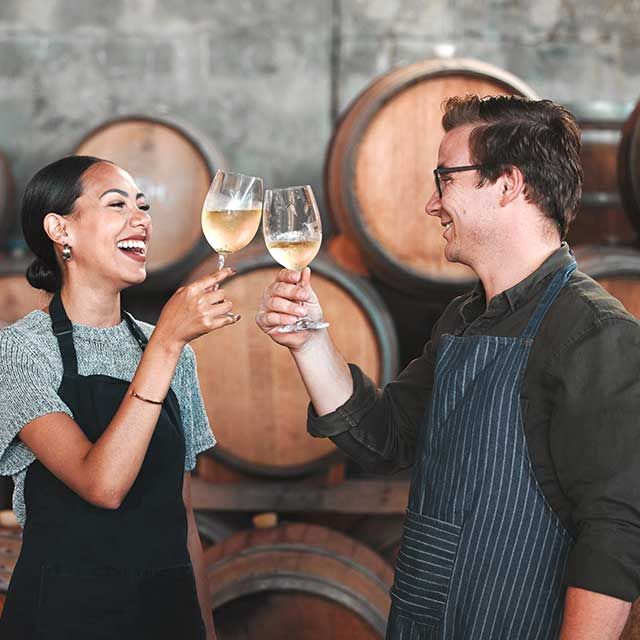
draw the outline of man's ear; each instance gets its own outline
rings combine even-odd
[[[505,206],[518,199],[521,194],[524,194],[525,184],[524,176],[521,171],[516,167],[512,166],[507,168],[503,174],[497,179],[500,186],[500,205]]]
[[[67,221],[65,217],[55,213],[51,212],[44,217],[43,224],[45,232],[54,243],[60,245],[69,244],[69,234],[67,226]]]

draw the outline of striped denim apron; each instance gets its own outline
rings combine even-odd
[[[564,593],[563,576],[571,539],[547,503],[535,479],[527,449],[520,400],[521,387],[532,343],[547,311],[577,266],[573,261],[554,275],[521,337],[470,336],[466,337],[443,336],[438,352],[433,393],[419,439],[402,542],[396,566],[395,580],[391,592],[392,604],[387,631],[387,640],[548,640],[557,639],[562,619]]]

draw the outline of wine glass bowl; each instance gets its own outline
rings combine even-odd
[[[218,170],[212,182],[204,202],[202,212],[202,227],[206,240],[218,254],[218,270],[224,266],[226,256],[240,250],[250,243],[259,228],[262,211],[263,183],[261,178],[241,174]]]
[[[263,221],[263,231],[265,243],[270,254],[279,264],[290,270],[301,271],[308,266],[318,253],[322,240],[321,220],[313,191],[309,185],[276,189],[267,189],[265,193]],[[330,325],[322,320],[315,321],[307,315],[293,324],[285,325],[279,328],[279,332],[292,332],[325,328]]]

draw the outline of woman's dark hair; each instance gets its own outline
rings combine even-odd
[[[62,282],[62,275],[55,253],[52,241],[44,230],[43,221],[47,214],[53,212],[64,216],[72,214],[76,200],[83,194],[82,176],[94,164],[106,161],[92,156],[69,156],[49,164],[37,172],[28,184],[22,202],[21,219],[24,238],[36,258],[27,269],[26,278],[32,286],[52,293],[60,289]]]
[[[581,135],[574,116],[563,107],[548,100],[533,101],[519,96],[494,96],[482,98],[471,95],[464,97],[454,97],[447,100],[444,106],[443,126],[446,132],[466,123],[476,125],[469,138],[472,163],[481,165],[479,187],[487,181],[493,183],[510,167],[517,167],[525,177],[525,193],[528,201],[536,204],[545,215],[556,223],[560,235],[563,240],[575,215],[580,201],[583,177],[580,155]]]

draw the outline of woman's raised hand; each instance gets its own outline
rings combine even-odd
[[[311,271],[308,267],[301,272],[284,269],[279,272],[275,281],[265,288],[256,317],[256,322],[262,331],[268,335],[277,343],[296,351],[305,346],[322,332],[318,331],[301,331],[289,333],[279,333],[279,327],[293,323],[306,315],[315,320],[321,320],[323,316],[318,299],[310,284]]]
[[[241,316],[230,313],[232,309],[232,303],[225,299],[225,291],[219,285],[236,271],[228,267],[210,275],[205,276],[187,285],[180,287],[166,303],[159,317],[154,334],[156,338],[161,337],[164,342],[174,344],[181,348],[187,343],[216,329],[233,324],[239,320]]]

